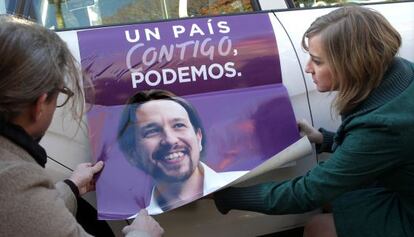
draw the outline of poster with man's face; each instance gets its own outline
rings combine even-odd
[[[133,217],[141,208],[146,208],[150,214],[159,214],[181,206],[213,192],[241,177],[299,139],[295,120],[287,91],[282,82],[276,38],[267,14],[256,14],[219,17],[189,19],[93,29],[78,32],[82,67],[92,80],[93,90],[86,88],[87,93],[89,134],[94,159],[105,161],[105,167],[97,181],[98,214],[101,219],[122,219]]]

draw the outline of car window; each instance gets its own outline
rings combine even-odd
[[[249,12],[254,11],[251,0],[49,0],[27,1],[13,1],[1,0],[8,12],[26,16],[34,19],[46,27],[57,30],[89,27],[105,25],[111,25],[173,19],[185,17],[191,17]],[[25,10],[29,7],[30,11]]]
[[[352,2],[360,4],[397,1],[394,0],[299,0],[0,0],[0,13],[9,13],[31,18],[48,28],[58,30],[95,27],[93,26],[113,25],[173,19],[187,17],[209,16],[216,15],[241,13],[264,10],[287,8],[307,8],[329,6],[335,6],[340,4]]]
[[[313,0],[293,0],[293,4],[295,8],[306,8],[319,7],[330,6],[334,6],[342,4],[354,3],[359,4],[379,3],[384,2],[398,2],[398,0],[319,0],[321,1]]]

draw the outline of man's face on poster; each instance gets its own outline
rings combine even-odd
[[[137,155],[136,159],[140,159],[141,167],[157,181],[172,182],[178,182],[186,180],[193,174],[199,163],[200,158],[202,134],[200,128],[196,131],[191,123],[189,116],[185,108],[176,102],[169,100],[154,100],[145,103],[139,106],[136,111],[137,126],[136,133]]]

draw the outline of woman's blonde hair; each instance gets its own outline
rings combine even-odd
[[[80,116],[83,111],[83,95],[81,87],[83,76],[80,71],[80,66],[67,47],[66,43],[54,32],[43,27],[33,22],[10,15],[0,15],[0,53],[1,57],[0,64],[0,120],[9,121],[16,117],[26,108],[37,100],[42,94],[47,93],[49,94],[58,93],[60,87],[67,86],[74,92],[75,97],[71,101],[72,111],[79,120]]]
[[[371,91],[381,83],[383,76],[391,62],[397,53],[401,44],[401,36],[381,14],[371,9],[355,5],[350,5],[342,7],[316,19],[304,34],[302,40],[302,47],[308,52],[307,38],[308,39],[318,34],[321,38],[322,46],[333,74],[333,81],[331,90],[339,90],[332,106],[341,114],[349,113],[353,109],[369,95]]]

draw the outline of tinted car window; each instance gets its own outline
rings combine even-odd
[[[252,0],[115,0],[43,0],[39,1],[10,1],[10,9],[19,8],[13,2],[29,6],[33,12],[28,16],[34,18],[48,28],[57,29],[65,29],[82,28],[94,26],[131,23],[188,17],[227,14],[253,11]]]

